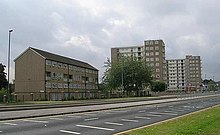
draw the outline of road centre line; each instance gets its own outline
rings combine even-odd
[[[148,113],[155,114],[160,114],[164,115],[162,114],[167,115],[179,115],[175,113],[167,113],[155,112],[150,112]]]
[[[2,123],[6,125],[16,126],[18,124],[12,123]]]
[[[111,112],[119,113],[128,112],[128,111],[116,110],[112,110]]]
[[[172,111],[168,110],[163,112],[168,113],[178,113],[178,112],[171,110]]]
[[[98,114],[89,113],[87,113],[83,115],[87,116],[96,116]]]
[[[53,117],[48,119],[57,120],[63,120],[65,119]]]
[[[24,121],[37,123],[50,123],[47,121],[41,121],[28,119],[23,119],[25,120],[21,120]]]
[[[152,117],[161,117],[161,115],[151,114],[147,114],[147,116]]]
[[[97,120],[98,118],[96,116],[95,118],[91,118],[85,119],[83,120],[86,121]]]
[[[180,110],[176,109],[171,109],[174,111],[181,112],[186,111],[184,110],[178,109]]]
[[[131,122],[138,122],[138,120],[125,119],[121,119],[122,121]]]
[[[81,116],[72,115],[68,115],[67,117],[72,118],[81,118]]]
[[[105,130],[110,131],[114,131],[115,129],[108,128],[100,127],[93,126],[83,125],[76,125],[77,127],[81,127],[94,129]]]
[[[105,122],[105,124],[114,125],[122,126],[124,124],[119,123],[107,122]]]
[[[65,130],[59,130],[60,132],[65,133],[73,134],[80,135],[82,133],[76,132]]]
[[[137,112],[143,113],[141,112],[146,112],[146,110],[141,110]]]
[[[135,116],[135,118],[140,119],[149,119],[147,120],[152,119],[148,117],[136,116]]]

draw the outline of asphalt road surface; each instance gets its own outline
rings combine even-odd
[[[5,135],[72,135],[109,135],[117,133],[123,131],[147,125],[176,117],[193,112],[210,107],[216,105],[220,104],[220,96],[214,97],[207,98],[182,101],[158,104],[133,107],[117,109],[101,111],[90,112],[84,113],[77,113],[64,115],[60,115],[47,117],[43,117],[23,119],[3,121],[0,122],[0,135],[4,134]]]

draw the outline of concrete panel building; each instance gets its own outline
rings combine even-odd
[[[17,96],[18,100],[45,100],[43,99],[52,100],[59,100],[71,98],[90,98],[97,96],[98,86],[98,69],[87,63],[55,54],[41,50],[30,47],[15,59],[15,93]]]
[[[121,47],[111,48],[111,59],[112,63],[117,62],[118,58],[122,56],[133,56],[139,59],[139,60],[143,60],[147,62],[145,63],[152,67],[153,73],[153,78],[158,81],[161,81],[166,82],[167,77],[166,76],[166,70],[165,51],[165,45],[163,41],[164,40],[146,40],[143,45],[137,46]]]
[[[167,60],[167,90],[170,91],[188,91],[186,92],[196,91],[200,90],[200,86],[202,82],[201,75],[201,61],[200,56],[197,56],[187,55],[185,59],[175,59]]]

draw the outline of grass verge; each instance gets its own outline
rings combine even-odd
[[[133,130],[130,132],[123,133],[120,135],[220,135],[220,106],[218,106],[202,111],[198,112],[172,120],[164,122],[150,126],[145,127],[140,129],[134,130]]]

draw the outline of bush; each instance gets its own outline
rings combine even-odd
[[[4,95],[7,95],[7,90],[3,88],[0,90],[0,102],[3,102],[3,99]]]
[[[166,84],[164,82],[156,81],[152,81],[151,86],[151,90],[155,92],[160,92],[165,91]]]

